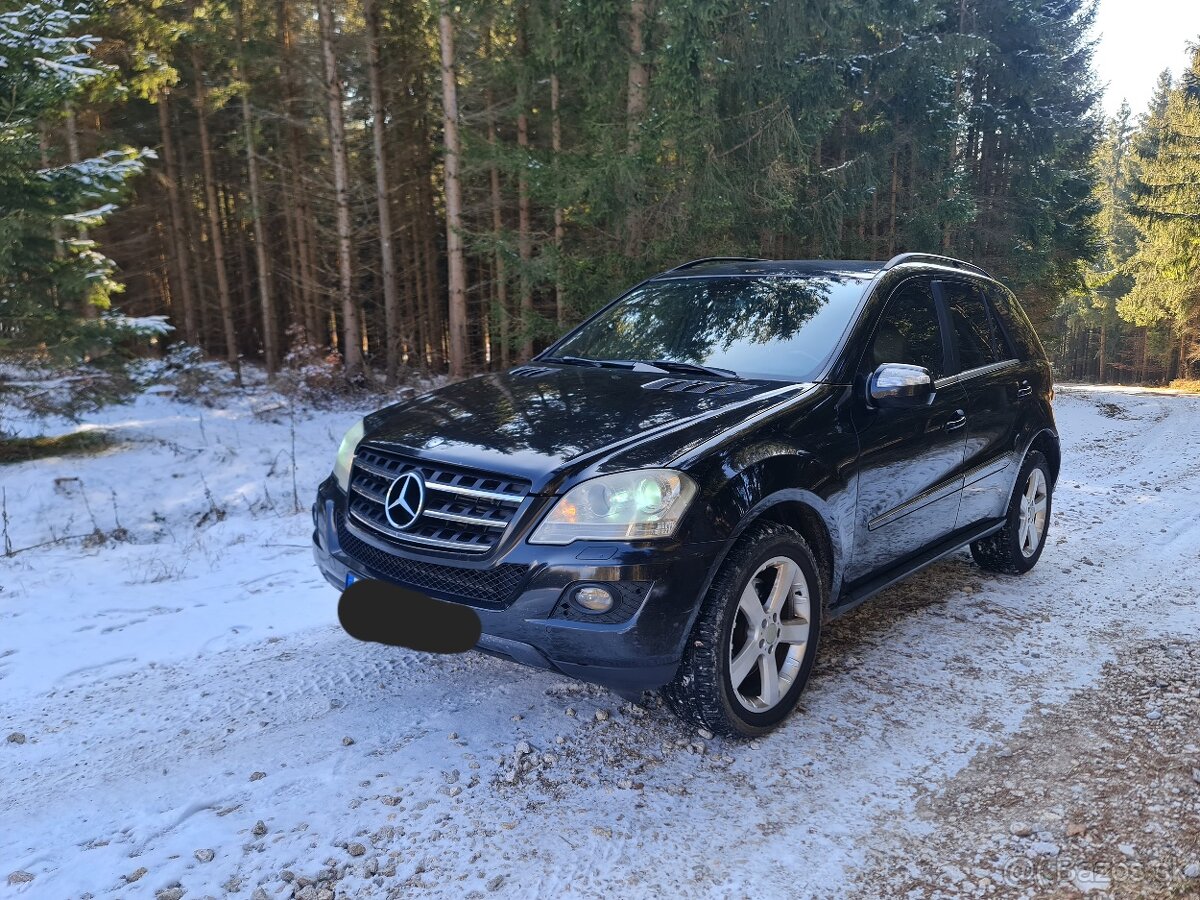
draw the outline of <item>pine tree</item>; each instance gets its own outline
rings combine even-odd
[[[86,16],[59,0],[34,0],[11,12],[0,13],[0,197],[0,351],[74,360],[100,354],[131,334],[157,334],[170,330],[162,319],[130,319],[111,312],[98,318],[94,312],[110,310],[111,298],[121,290],[113,264],[80,229],[95,229],[113,212],[128,179],[140,171],[150,152],[118,147],[69,162],[50,158],[50,148],[42,145],[41,130],[59,124],[89,90],[102,90],[111,71],[93,58],[98,38],[77,34]]]
[[[1095,6],[1088,0],[964,0],[966,30],[980,42],[963,78],[964,130],[959,158],[977,212],[971,223],[955,231],[947,248],[986,267],[1017,290],[1035,322],[1045,320],[1065,293],[1083,287],[1085,262],[1100,249],[1093,222],[1098,209],[1094,195],[1093,151],[1100,132],[1095,107],[1099,94],[1091,70],[1090,32]]]
[[[1140,170],[1130,204],[1141,234],[1138,249],[1127,265],[1136,280],[1132,289],[1119,305],[1122,316],[1139,325],[1172,324],[1179,346],[1175,367],[1177,377],[1191,377],[1196,356],[1193,345],[1200,320],[1200,46],[1194,46],[1191,66],[1179,85],[1167,90],[1164,104],[1159,90],[1138,143]]]

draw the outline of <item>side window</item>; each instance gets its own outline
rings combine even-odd
[[[998,286],[991,286],[989,290],[989,299],[992,307],[1012,342],[1017,356],[1022,359],[1028,359],[1041,354],[1040,345],[1032,326],[1012,294],[1007,290]]]
[[[965,371],[997,362],[999,358],[995,348],[992,330],[992,324],[979,287],[972,283],[953,281],[943,281],[941,287],[948,311],[959,362],[959,371]]]
[[[891,295],[877,327],[867,358],[873,369],[884,363],[902,363],[926,367],[935,379],[945,374],[942,336],[930,281],[918,278],[904,283]]]

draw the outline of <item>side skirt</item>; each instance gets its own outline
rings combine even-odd
[[[830,618],[836,618],[852,610],[881,591],[953,553],[970,543],[993,534],[1005,525],[1006,516],[972,525],[953,533],[943,541],[924,550],[894,566],[878,574],[867,576],[847,586],[836,604],[832,605],[829,610]]]

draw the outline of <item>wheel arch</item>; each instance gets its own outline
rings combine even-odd
[[[1042,453],[1046,458],[1051,470],[1051,486],[1056,485],[1059,476],[1061,465],[1061,450],[1058,436],[1051,428],[1043,428],[1034,435],[1027,445],[1021,459],[1021,465],[1030,451],[1036,450]]]
[[[841,467],[831,462],[855,447],[837,447],[834,452],[816,453],[776,440],[741,447],[714,460],[708,471],[696,475],[702,485],[711,479],[720,482],[720,489],[708,499],[707,518],[715,524],[721,542],[707,569],[680,643],[690,635],[710,589],[736,543],[755,522],[768,521],[794,528],[805,538],[815,556],[826,591],[826,606],[832,605],[840,593],[844,563],[852,549],[857,482],[843,478]]]
[[[811,491],[793,488],[784,488],[767,495],[745,510],[725,541],[710,567],[703,588],[702,597],[706,594],[733,548],[747,530],[759,522],[767,521],[793,528],[805,539],[816,558],[825,589],[827,605],[832,605],[840,590],[845,555],[841,540],[841,533],[830,504]]]
[[[827,603],[831,603],[835,570],[833,542],[827,524],[813,506],[799,499],[783,499],[762,509],[756,517],[747,523],[747,527],[762,521],[772,522],[795,529],[805,539],[817,560],[819,573],[825,585]]]

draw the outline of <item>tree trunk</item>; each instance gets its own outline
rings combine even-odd
[[[521,152],[521,157],[518,181],[518,247],[521,260],[521,268],[519,280],[521,320],[523,339],[521,355],[522,360],[529,360],[534,353],[533,330],[533,297],[529,269],[532,257],[531,211],[527,172],[529,144],[527,115],[523,105],[518,115],[518,142]]]
[[[628,28],[629,51],[630,55],[627,79],[627,145],[630,154],[636,154],[640,148],[640,128],[646,112],[649,75],[645,60],[644,32],[647,15],[647,0],[631,0]]]
[[[367,32],[368,58],[368,75],[370,87],[373,145],[375,160],[375,182],[380,235],[381,277],[383,284],[385,315],[386,376],[388,386],[396,385],[400,360],[399,321],[399,306],[390,204],[390,193],[385,150],[386,130],[381,65],[380,13],[378,0],[365,0],[364,10]]]
[[[261,336],[257,334],[259,324],[254,321],[254,296],[251,284],[249,259],[247,248],[250,238],[236,213],[232,194],[226,186],[221,192],[221,200],[224,212],[224,226],[228,243],[236,247],[241,298],[241,304],[234,307],[239,316],[235,320],[235,326],[244,343],[248,342],[252,346],[256,345]]]
[[[466,276],[462,229],[462,203],[460,173],[461,147],[459,137],[458,108],[453,26],[448,2],[441,0],[439,14],[439,27],[445,151],[444,168],[448,270],[450,375],[461,378],[466,372],[467,343]]]
[[[1102,319],[1100,329],[1100,335],[1098,355],[1098,381],[1102,384],[1106,383],[1106,364],[1107,342],[1107,323]]]
[[[73,104],[67,104],[64,125],[69,159],[70,163],[79,163],[82,157],[78,139],[78,127],[77,118]],[[88,232],[85,226],[80,225],[77,232],[80,239],[88,240]],[[92,313],[93,317],[95,313],[94,307]]]
[[[894,135],[891,159],[891,175],[888,244],[888,258],[895,257],[897,232],[897,208],[899,189],[899,160],[898,156],[899,144]]]
[[[627,134],[627,151],[630,156],[636,156],[641,150],[641,130],[646,111],[649,73],[644,57],[645,53],[644,33],[647,16],[648,0],[630,0],[630,15],[628,25],[629,62],[627,76],[626,120]],[[631,256],[639,252],[641,241],[641,221],[636,196],[630,197],[625,224],[625,253]]]
[[[163,89],[159,92],[157,104],[163,156],[165,168],[166,186],[170,220],[170,244],[179,280],[176,293],[180,301],[184,339],[189,345],[198,346],[199,340],[196,317],[196,308],[189,268],[189,253],[179,189],[179,176],[172,135],[169,105],[169,90]]]
[[[216,276],[227,363],[234,369],[236,383],[241,384],[241,374],[233,307],[224,252],[224,242],[221,226],[221,212],[218,200],[212,149],[207,126],[207,95],[204,83],[204,70],[198,49],[193,48],[192,57],[195,85],[195,101],[198,124],[210,243]]]
[[[946,174],[950,185],[947,190],[946,201],[953,201],[955,194],[952,178],[958,166],[961,150],[962,136],[956,132],[952,137]],[[962,66],[955,69],[955,81],[953,115],[958,116],[963,90],[964,71]],[[957,33],[961,35],[966,33],[966,22],[967,0],[959,0],[958,21]],[[953,238],[951,224],[943,222],[942,249],[945,254],[951,250]]]
[[[43,123],[39,128],[39,152],[41,169],[49,170],[51,166],[49,153],[50,147],[50,140],[47,126]],[[56,219],[52,225],[52,240],[54,244],[54,257],[61,259],[64,255],[62,224]]]
[[[68,150],[68,155],[70,163],[78,163],[82,159],[78,138],[78,127],[74,104],[66,104],[65,133]],[[82,302],[80,312],[85,319],[94,319],[98,317],[99,311],[97,307],[85,298]],[[89,240],[88,229],[80,224],[77,229],[78,239],[85,241]]]
[[[281,47],[280,57],[284,112],[287,123],[287,179],[290,189],[290,201],[288,205],[296,238],[297,254],[296,265],[299,291],[303,311],[302,320],[306,342],[315,345],[321,342],[322,321],[320,305],[317,295],[318,278],[313,255],[312,222],[311,210],[304,188],[303,149],[303,133],[296,123],[295,99],[296,95],[295,79],[292,64],[292,38],[287,0],[279,0],[277,11],[278,25]]]
[[[563,248],[565,232],[564,211],[561,205],[556,202],[553,213],[554,219],[555,271],[555,299],[556,323],[561,331],[565,324],[564,289],[562,273],[563,263]],[[560,114],[560,85],[557,71],[551,73],[552,149],[554,156],[554,164],[557,169],[562,149],[562,134]]]
[[[265,229],[263,225],[261,195],[254,126],[249,97],[249,83],[245,69],[244,42],[243,3],[239,2],[237,9],[237,25],[239,49],[237,78],[243,85],[241,92],[241,108],[243,121],[251,220],[254,238],[256,275],[262,320],[262,338],[264,359],[268,380],[273,380],[279,365],[276,315],[272,293],[271,275],[268,263]]]
[[[488,141],[492,156],[490,167],[490,187],[495,266],[494,280],[499,331],[500,355],[501,368],[508,369],[511,363],[510,352],[510,312],[508,304],[508,290],[506,265],[501,246],[503,227],[500,174],[496,161],[497,133],[492,96],[489,90],[486,100],[488,113]]]
[[[438,221],[436,217],[432,183],[433,164],[430,143],[424,139],[415,144],[416,154],[417,190],[415,199],[417,211],[414,221],[418,224],[423,276],[423,305],[429,362],[433,368],[440,368],[444,361],[442,302],[444,296],[441,292],[439,267],[440,257],[435,243]],[[417,131],[423,136],[429,133],[422,116],[419,120]]]
[[[337,68],[337,60],[333,44],[335,25],[329,0],[317,0],[328,116],[331,161],[334,178],[337,256],[339,279],[338,291],[343,330],[342,351],[346,377],[353,381],[362,377],[364,364],[358,311],[353,294],[352,230],[350,210],[349,177],[342,105],[343,101],[342,87]]]
[[[879,245],[879,219],[878,206],[879,192],[878,184],[872,194],[871,205],[871,258],[876,258],[880,252]]]
[[[194,192],[195,176],[189,155],[187,142],[182,141],[175,146],[181,186],[182,210],[189,256],[194,263],[192,270],[199,346],[208,353],[212,343],[209,316],[209,295],[211,286],[205,274],[208,269],[206,256],[207,242],[203,212],[192,199]]]

